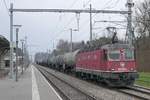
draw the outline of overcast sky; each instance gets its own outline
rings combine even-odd
[[[26,35],[30,51],[32,54],[39,51],[45,51],[48,49],[53,49],[53,44],[54,42],[55,46],[59,39],[70,40],[70,34],[69,29],[71,28],[76,29],[77,27],[77,21],[76,14],[58,13],[15,13],[14,16],[14,24],[20,24],[23,26],[20,28],[19,35],[19,39],[23,39]],[[89,7],[89,3],[91,3],[93,9],[103,9],[122,10],[126,10],[125,3],[126,5],[127,0],[5,0],[0,0],[0,34],[3,35],[9,40],[9,18],[7,8],[9,8],[10,2],[13,2],[15,8],[63,8],[68,9],[72,8],[77,9],[88,9]],[[80,14],[80,18],[79,23],[80,21],[80,27],[79,32],[73,32],[73,41],[80,41],[85,40],[85,41],[89,40],[89,14]],[[93,23],[94,21],[103,20],[125,20],[125,16],[117,14],[118,15],[112,14],[93,14]],[[99,29],[95,30],[93,30],[93,33],[98,34],[95,36],[102,36],[107,35],[105,30],[104,29],[108,26],[114,26],[123,28],[124,26],[117,25],[110,23],[95,23],[93,27],[100,27]],[[118,34],[120,38],[124,38],[125,30],[118,30]],[[137,1],[142,1],[140,0],[134,0],[134,2]],[[5,5],[4,1],[6,2],[7,7]]]

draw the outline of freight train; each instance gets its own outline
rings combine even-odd
[[[116,43],[114,44],[108,44],[100,47],[100,48],[93,50],[77,50],[73,52],[66,53],[62,55],[53,56],[49,56],[47,60],[43,61],[42,61],[50,67],[56,69],[60,71],[76,73],[76,76],[86,79],[96,80],[96,81],[105,83],[109,85],[110,86],[126,86],[133,85],[137,77],[138,79],[138,74],[136,68],[135,51],[134,47],[131,46],[127,44]],[[40,62],[36,61],[38,62],[36,63],[42,63]]]

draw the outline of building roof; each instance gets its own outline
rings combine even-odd
[[[4,36],[0,35],[0,54],[4,53],[5,51],[9,50],[9,42]]]

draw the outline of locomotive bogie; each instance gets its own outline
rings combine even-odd
[[[77,69],[76,72],[76,74],[77,76],[82,78],[85,79],[96,80],[94,81],[104,82],[110,86],[124,86],[133,85],[134,82],[137,77],[138,79],[138,74],[135,72],[116,72],[118,73],[110,72],[99,72],[88,70],[81,69]]]

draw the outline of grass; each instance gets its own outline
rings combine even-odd
[[[135,84],[139,85],[150,88],[150,73],[141,72],[139,73],[139,77],[136,81]]]

